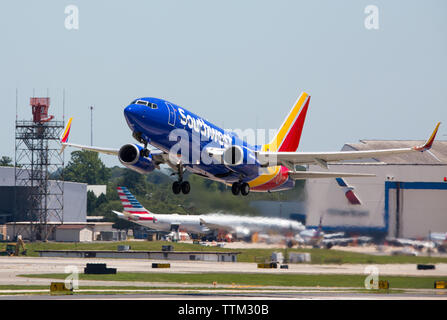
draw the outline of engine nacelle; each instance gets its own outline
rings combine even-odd
[[[228,166],[238,166],[243,164],[246,165],[246,164],[250,165],[250,164],[254,165],[258,163],[255,153],[248,148],[235,145],[227,147],[223,153],[223,163]]]
[[[140,173],[145,174],[151,172],[155,169],[155,165],[152,160],[152,156],[145,157],[141,156],[141,152],[144,148],[138,145],[134,144],[126,144],[120,148],[118,155],[119,161],[125,166],[130,169]]]

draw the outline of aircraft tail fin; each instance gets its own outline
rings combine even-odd
[[[126,187],[117,187],[118,194],[124,208],[124,212],[126,213],[133,214],[152,214],[152,213],[143,207],[138,201],[130,192]]]
[[[344,189],[345,195],[348,201],[351,205],[361,205],[361,202],[354,192],[354,188],[350,186],[348,186],[346,182],[343,178],[339,177],[336,179],[337,184]]]
[[[310,96],[306,93],[304,91],[299,97],[279,129],[276,135],[270,143],[262,146],[262,151],[283,152],[293,152],[297,151],[299,144],[308,108],[310,100]]]

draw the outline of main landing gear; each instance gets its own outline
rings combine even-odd
[[[184,194],[189,194],[189,193],[191,189],[190,183],[187,181],[183,181],[183,175],[184,169],[182,165],[180,164],[178,164],[176,170],[177,168],[178,179],[179,177],[178,181],[175,181],[172,185],[172,190],[174,194],[178,194],[181,192]]]
[[[238,182],[234,182],[232,185],[232,191],[233,195],[238,195],[239,193],[243,195],[243,196],[247,196],[248,195],[250,191],[250,185],[249,187],[248,183],[242,182],[244,183]]]
[[[189,193],[191,189],[190,184],[188,181],[175,181],[172,185],[172,190],[174,194],[179,194],[181,191],[183,194],[187,194]]]

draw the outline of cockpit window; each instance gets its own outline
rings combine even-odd
[[[137,100],[139,99],[132,101],[131,104],[135,104],[144,105],[150,107],[152,109],[156,109],[158,108],[157,104],[148,102],[149,101],[141,100]]]
[[[137,104],[148,106],[149,102],[147,101],[142,100],[138,100],[134,103]]]

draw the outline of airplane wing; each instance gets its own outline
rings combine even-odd
[[[119,151],[118,149],[105,148],[99,147],[89,146],[71,143],[68,142],[69,135],[73,118],[69,118],[69,119],[67,124],[61,137],[60,142],[62,146],[60,153],[62,153],[67,146],[78,148],[84,150],[93,151],[106,154],[113,155],[118,155]]]
[[[200,222],[201,225],[206,227],[211,230],[224,231],[228,233],[235,234],[237,238],[238,237],[246,237],[250,236],[253,232],[250,228],[245,227],[236,225],[234,226],[229,223],[230,224],[223,224],[209,223],[204,220],[201,217]]]
[[[205,226],[211,230],[222,230],[228,232],[234,232],[235,230],[232,226],[228,225],[221,224],[211,223],[206,222],[203,218],[200,218],[200,224],[203,226]]]
[[[97,152],[100,153],[112,155],[116,155],[117,156],[119,151],[118,149],[106,148],[96,147],[70,143],[65,143],[61,142],[62,145],[61,154],[65,148],[66,147],[68,146],[73,147],[84,150]]]
[[[107,148],[83,145],[71,143],[62,143],[61,141],[62,147],[62,148],[60,152],[62,153],[67,146],[74,147],[83,150],[92,151],[105,154],[118,156],[119,152],[119,149]],[[152,158],[157,165],[161,164],[168,163],[169,159],[168,154],[163,152],[163,151],[156,149],[152,149],[150,155],[151,153]]]
[[[369,174],[351,173],[329,172],[323,172],[303,171],[289,171],[289,177],[294,180],[299,180],[317,178],[327,178],[348,177],[373,177],[377,175],[373,174]]]
[[[105,154],[119,156],[119,149],[113,148],[108,148],[92,146],[70,143],[68,141],[72,120],[74,118],[70,118],[61,137],[60,142],[62,146],[60,153],[62,153],[67,146],[77,148],[83,150],[96,152]],[[169,158],[168,154],[162,151],[157,149],[152,149],[151,154],[152,158],[156,164],[168,163]]]
[[[440,122],[438,122],[430,138],[422,145],[409,148],[384,149],[380,150],[354,151],[324,152],[265,152],[261,151],[257,153],[260,162],[269,166],[279,165],[283,165],[292,170],[294,170],[294,166],[297,165],[310,164],[315,163],[327,169],[327,163],[347,160],[351,160],[398,154],[413,152],[417,151],[422,152],[430,149],[431,148],[440,124]]]

